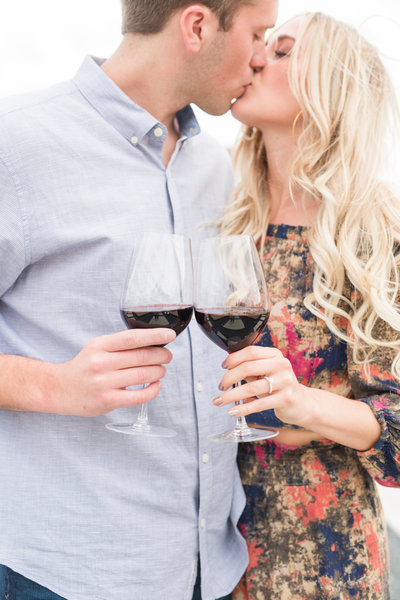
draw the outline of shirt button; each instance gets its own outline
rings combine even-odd
[[[201,382],[197,382],[196,388],[197,392],[202,392],[204,388],[203,384]]]
[[[131,141],[133,145],[137,145],[139,140],[138,141],[138,137],[136,136],[132,136],[131,139]]]
[[[209,460],[209,455],[207,453],[203,453],[202,458],[202,462],[205,464],[207,464]]]
[[[157,137],[161,137],[163,135],[163,131],[161,127],[158,127],[154,129],[154,135]]]
[[[203,530],[206,524],[206,519],[204,518],[202,518],[200,522],[200,526]]]

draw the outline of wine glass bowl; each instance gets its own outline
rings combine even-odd
[[[226,307],[204,310],[195,309],[195,314],[196,320],[203,330],[207,337],[221,348],[230,352],[235,352],[253,343],[258,336],[260,331],[265,327],[269,317],[269,312],[262,309],[248,307],[224,308]]]
[[[132,329],[167,328],[173,329],[178,336],[188,325],[192,317],[193,310],[193,306],[176,306],[156,305],[154,306],[148,306],[136,307],[133,309],[121,309],[121,315],[127,326]]]

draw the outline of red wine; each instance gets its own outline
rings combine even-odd
[[[208,337],[216,344],[229,352],[234,352],[243,348],[253,343],[268,321],[269,315],[269,311],[258,308],[244,307],[235,308],[195,309],[195,316],[198,323]]]
[[[121,315],[129,328],[133,329],[164,328],[170,328],[174,330],[178,336],[181,332],[186,328],[190,321],[192,316],[193,310],[193,306],[186,306],[175,305],[171,306],[152,306],[134,307],[121,310]]]

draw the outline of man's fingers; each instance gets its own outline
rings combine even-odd
[[[164,328],[157,328],[153,329],[142,329],[128,330],[108,335],[98,337],[91,341],[87,346],[111,352],[115,352],[124,350],[128,350],[150,346],[162,346],[171,342],[175,339],[176,335],[172,329]]]
[[[158,381],[165,376],[166,370],[164,366],[144,366],[142,367],[138,367],[120,370],[115,372],[109,380],[111,387],[115,389],[138,385],[144,385]]]
[[[132,350],[121,351],[115,352],[95,352],[91,358],[90,366],[93,373],[108,371],[116,371],[121,369],[125,369],[133,367],[140,367],[154,365],[168,364],[172,359],[172,354],[168,349],[160,347],[148,347]]]
[[[139,405],[153,400],[158,394],[162,385],[160,381],[156,381],[141,389],[135,390],[116,390],[114,394],[114,400],[115,406],[111,409]]]

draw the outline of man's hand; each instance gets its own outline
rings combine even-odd
[[[107,413],[117,408],[140,404],[154,399],[160,390],[162,380],[166,371],[164,365],[170,362],[172,358],[171,352],[162,346],[174,340],[176,336],[172,329],[129,330],[96,338],[89,342],[72,360],[60,364],[46,363],[16,356],[1,356],[0,361],[0,370],[3,374],[0,378],[0,408],[8,410],[45,412],[69,415],[91,417]],[[127,386],[150,384],[145,388],[137,390],[126,390]],[[8,377],[4,376],[8,367]]]

